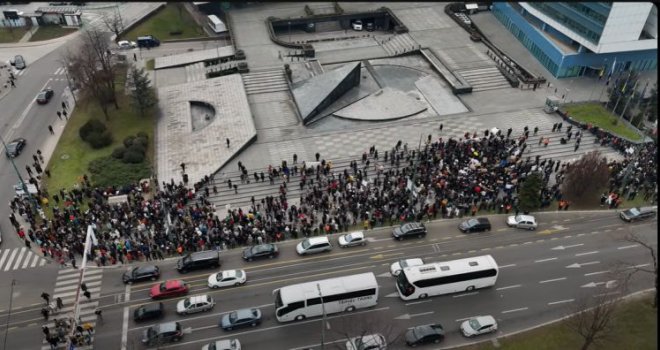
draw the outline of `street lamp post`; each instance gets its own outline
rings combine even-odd
[[[289,42],[291,42],[291,22],[289,21],[287,22],[288,26],[288,30]]]
[[[7,349],[7,342],[9,326],[10,319],[12,310],[13,298],[13,290],[16,283],[15,279],[12,279],[10,287],[10,294],[9,307],[7,317],[5,332],[4,340],[3,345],[3,349]]]
[[[324,349],[325,341],[325,336],[326,316],[326,311],[324,305],[323,298],[320,286],[321,285],[317,283],[317,287],[321,301],[322,310],[322,314],[321,335],[321,349]]]
[[[81,322],[79,317],[80,311],[80,287],[84,280],[86,270],[87,258],[88,252],[91,252],[92,244],[96,245],[98,243],[91,225],[90,224],[87,228],[85,243],[83,253],[82,262],[80,268],[80,272],[78,280],[78,285],[74,302],[72,325],[69,340],[68,338],[66,349],[72,349],[72,339],[74,335],[76,330],[76,325]]]
[[[74,103],[77,104],[77,102],[71,80],[68,74],[68,67],[63,71],[65,71],[65,75],[67,80],[67,83],[73,99]]]

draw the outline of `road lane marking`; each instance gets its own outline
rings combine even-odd
[[[584,276],[590,276],[600,274],[607,273],[611,272],[608,270],[603,270],[605,271],[600,271],[589,273],[585,273]]]
[[[519,283],[518,285],[514,285],[503,287],[498,288],[495,290],[503,290],[515,288],[521,287],[521,286]]]
[[[575,300],[573,299],[565,299],[567,300],[563,300],[554,302],[549,302],[548,305],[554,305],[564,303],[572,302]]]
[[[581,256],[595,254],[599,253],[599,251],[592,251],[588,252],[580,253],[575,254],[575,256]]]
[[[538,263],[545,262],[559,259],[556,257],[552,257],[554,258],[550,258],[544,259],[536,260],[533,262]]]
[[[474,292],[467,293],[456,295],[454,295],[453,298],[457,298],[461,297],[475,295],[480,293],[477,291]]]
[[[527,310],[528,308],[529,307],[525,307],[523,308],[514,309],[510,310],[502,311],[503,314],[515,312]]]
[[[403,304],[406,306],[414,305],[424,303],[431,302],[432,300],[433,299],[429,299],[421,301],[420,301]]]
[[[515,264],[510,264],[506,265],[503,265],[499,266],[500,269],[508,267],[514,267],[517,265]]]
[[[541,281],[539,282],[540,284],[554,282],[568,279],[565,277],[561,277],[563,278],[559,278],[547,280]]]
[[[8,260],[5,268],[4,271],[8,271],[10,268],[14,258],[16,255],[16,254],[18,251],[14,249],[11,254]]]
[[[125,306],[123,312],[123,317],[121,341],[121,350],[127,350],[128,325],[129,310],[130,306]],[[126,283],[125,288],[125,301],[130,301],[130,293],[131,285]]]
[[[630,245],[618,247],[616,248],[619,250],[633,248],[638,247],[640,246],[636,244],[632,244],[634,245]]]

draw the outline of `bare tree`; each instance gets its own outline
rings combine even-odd
[[[123,21],[120,13],[116,10],[111,14],[105,13],[102,17],[103,22],[108,30],[114,34],[115,34],[118,39],[120,35],[124,28]]]
[[[570,164],[567,169],[564,182],[562,184],[562,192],[565,198],[577,204],[590,204],[595,200],[594,195],[600,193],[604,187],[608,184],[609,174],[607,163],[607,159],[598,151],[593,151],[584,155],[578,160]]]
[[[322,325],[338,336],[346,340],[343,342],[335,342],[336,348],[345,349],[344,343],[356,338],[359,338],[376,334],[380,334],[384,337],[386,344],[390,345],[397,341],[401,334],[397,332],[391,321],[377,315],[373,312],[359,311],[355,313],[346,313],[335,319],[335,322]]]
[[[654,278],[654,282],[655,294],[653,301],[653,307],[657,309],[658,291],[658,268],[657,255],[656,248],[650,243],[644,239],[639,236],[629,228],[629,231],[625,238],[626,241],[638,244],[645,248],[648,252],[651,258],[652,266],[647,268],[642,266],[629,264],[629,270],[632,270],[631,275],[638,272],[653,274]]]

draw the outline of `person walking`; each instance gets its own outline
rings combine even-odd
[[[62,113],[65,118],[65,120],[68,120],[68,114],[66,110],[63,110]]]
[[[539,130],[540,129],[536,126],[533,131],[533,135],[536,136],[536,135]]]
[[[55,134],[52,126],[50,125],[48,125],[48,129],[51,134],[52,135],[54,135]]]
[[[31,167],[29,165],[25,165],[27,166],[25,167],[27,172],[30,178],[31,176],[32,178],[32,173],[33,175]]]
[[[57,309],[60,310],[64,307],[63,300],[59,297],[56,298]]]
[[[227,148],[230,148],[230,140],[231,139],[227,138],[226,139]]]
[[[103,323],[102,309],[98,308],[94,311],[95,314],[99,320],[102,325]]]
[[[46,304],[48,305],[50,300],[50,295],[48,293],[44,292],[43,293],[42,291],[41,298],[44,299]]]
[[[62,113],[59,111],[56,112],[57,115],[59,120],[62,120]]]
[[[65,111],[67,110],[67,106],[64,100],[63,102],[62,100],[61,105],[63,110]]]
[[[552,128],[552,132],[555,132],[557,128],[557,123],[554,123]]]

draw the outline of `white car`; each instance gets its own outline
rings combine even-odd
[[[358,31],[362,31],[363,29],[363,24],[361,20],[357,20],[353,22],[352,21],[352,26],[353,30]]]
[[[361,245],[362,246],[366,245],[367,241],[362,231],[357,231],[351,233],[339,236],[338,240],[339,246],[343,248],[348,247]]]
[[[132,49],[137,47],[137,43],[133,41],[129,41],[123,40],[118,42],[117,41],[117,45],[120,50]]]
[[[484,316],[478,316],[470,318],[462,323],[460,327],[461,331],[465,337],[472,337],[478,335],[495,332],[497,329],[497,323],[495,319],[489,315]]]
[[[515,216],[509,216],[507,219],[507,224],[509,227],[513,227],[531,230],[535,230],[537,228],[537,224],[535,218],[530,215],[519,215]]]
[[[208,279],[208,284],[209,288],[215,289],[225,287],[234,286],[238,286],[243,284],[247,282],[247,277],[245,271],[241,269],[237,269],[235,270],[229,270],[221,271],[217,273],[211,274]]]
[[[411,259],[402,259],[392,264],[390,270],[392,276],[398,276],[403,269],[403,268],[408,267],[419,266],[424,264],[424,261],[420,258],[413,258]]]
[[[387,350],[387,343],[384,336],[381,334],[370,334],[353,338],[346,342],[346,350]]]
[[[296,245],[296,250],[299,255],[305,255],[324,252],[331,251],[332,247],[327,236],[321,236],[317,237],[313,237],[307,238],[302,241]]]
[[[203,346],[200,350],[241,350],[241,345],[239,339],[231,339],[227,340],[218,340],[211,343]]]
[[[178,302],[176,308],[178,314],[184,315],[211,310],[215,306],[215,302],[211,296],[205,295],[201,295],[197,296],[194,296],[183,299]]]

